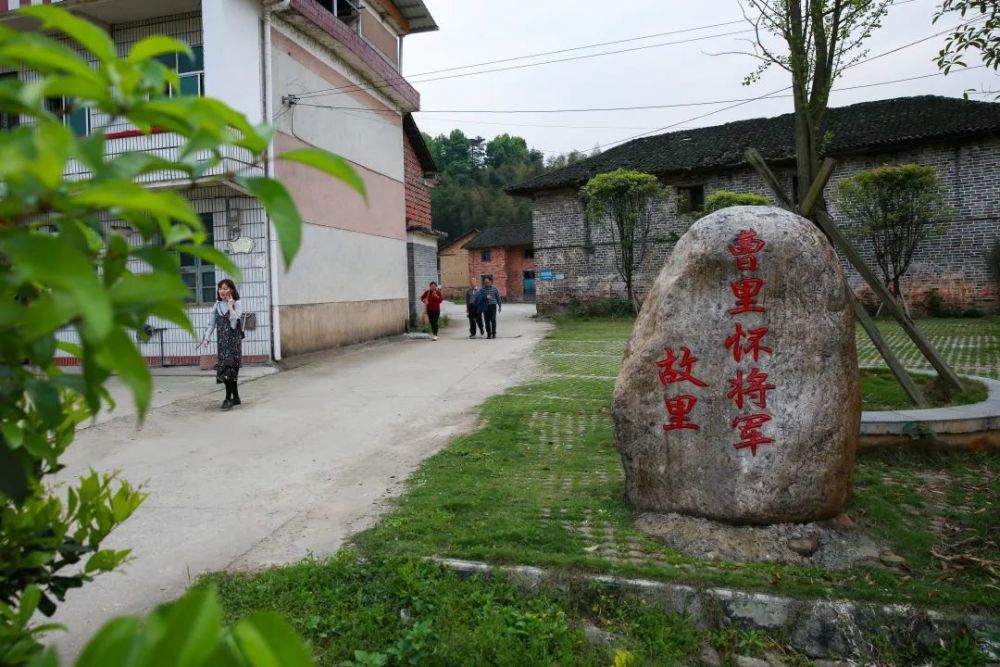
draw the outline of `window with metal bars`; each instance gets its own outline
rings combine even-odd
[[[188,301],[196,303],[212,304],[217,300],[215,265],[198,257],[182,254],[180,258],[180,270],[182,279],[188,288],[189,292]],[[205,245],[214,245],[214,213],[204,213],[199,215],[206,234]]]
[[[192,46],[194,58],[190,58],[186,54],[180,53],[165,54],[157,59],[169,68],[178,73],[180,81],[179,90],[171,86],[169,92],[170,96],[204,96],[204,59],[202,46]]]

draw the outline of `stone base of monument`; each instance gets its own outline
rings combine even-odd
[[[882,548],[858,526],[847,521],[830,520],[803,524],[776,524],[765,526],[738,526],[685,515],[645,513],[637,516],[635,525],[649,536],[685,554],[698,559],[743,562],[769,562],[793,565],[814,565],[832,569],[844,569],[866,565],[878,565],[885,560]]]

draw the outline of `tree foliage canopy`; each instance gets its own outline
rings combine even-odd
[[[734,206],[765,206],[770,204],[768,198],[762,195],[751,193],[740,193],[729,191],[721,190],[712,193],[705,201],[703,212],[706,215],[720,209]]]
[[[56,495],[45,480],[62,469],[61,458],[74,439],[76,427],[112,402],[104,383],[116,373],[131,391],[141,419],[150,404],[152,379],[136,343],[147,339],[146,324],[154,317],[174,323],[195,336],[186,312],[187,288],[180,275],[180,256],[202,258],[238,280],[238,267],[211,244],[191,203],[179,191],[143,187],[148,178],[185,181],[188,186],[233,181],[261,202],[276,227],[285,263],[291,262],[301,242],[301,220],[291,196],[281,183],[264,175],[263,162],[272,133],[215,99],[170,95],[168,86],[179,89],[178,75],[157,59],[165,54],[193,55],[187,45],[165,36],[151,36],[134,44],[123,59],[106,31],[54,6],[34,6],[20,11],[40,23],[38,32],[17,32],[0,24],[0,68],[26,73],[0,82],[0,112],[6,119],[0,135],[0,485],[0,665],[24,665],[40,648],[36,638],[51,626],[33,626],[35,610],[50,616],[66,592],[121,564],[130,551],[103,549],[100,543],[138,508],[144,495],[116,476],[91,472]],[[177,137],[177,152],[121,152],[112,149],[102,128],[77,138],[64,117],[77,109],[89,109],[148,133],[154,128]],[[364,194],[363,182],[346,161],[323,151],[304,148],[279,156],[326,171]],[[80,374],[65,374],[58,351],[80,365]],[[222,158],[236,153],[248,158],[237,165]],[[83,58],[65,42],[74,42],[87,54]],[[69,343],[63,332],[74,332],[79,343]]]
[[[461,130],[455,129],[450,134],[433,137],[425,134],[424,138],[439,169],[440,181],[432,191],[432,215],[433,227],[448,234],[445,244],[471,230],[506,224],[525,224],[531,222],[531,202],[526,199],[512,197],[505,192],[505,188],[533,177],[544,169],[542,153],[529,149],[523,138],[503,133],[488,142],[481,137],[469,138]]]
[[[755,50],[751,55],[760,62],[758,69],[746,79],[745,83],[755,82],[763,72],[772,66],[778,66],[791,74],[796,134],[797,175],[799,196],[804,199],[819,170],[821,147],[820,129],[834,81],[846,69],[859,62],[867,53],[861,48],[865,40],[879,27],[893,0],[748,0],[749,5],[757,14],[747,17],[756,31]]]
[[[943,17],[956,14],[962,17],[963,22],[948,35],[944,46],[935,59],[936,65],[947,74],[954,66],[967,67],[963,58],[966,52],[971,51],[977,52],[986,66],[995,70],[1000,68],[1000,4],[993,0],[942,0],[934,16],[935,23]]]
[[[948,214],[943,192],[932,167],[910,164],[897,166],[887,166],[860,172],[840,182],[837,189],[839,206],[845,217],[855,224],[852,234],[871,243],[875,258],[885,280],[897,297],[901,296],[900,279],[907,271],[920,244],[935,232],[937,226]]]
[[[637,312],[639,303],[634,286],[635,275],[641,268],[645,257],[652,220],[651,204],[665,194],[657,178],[650,174],[620,168],[612,172],[603,173],[592,178],[579,190],[586,203],[586,216],[589,221],[606,222],[613,244],[613,254],[616,268],[626,287],[626,292],[633,309]]]

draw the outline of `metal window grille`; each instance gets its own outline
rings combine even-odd
[[[189,301],[196,304],[212,304],[216,299],[216,272],[215,265],[201,258],[182,254],[179,259],[181,276],[189,290]],[[199,215],[206,234],[206,245],[215,245],[214,213],[203,213]]]

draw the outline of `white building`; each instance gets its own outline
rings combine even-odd
[[[263,208],[233,185],[217,185],[184,191],[202,217],[217,247],[230,255],[243,274],[239,287],[245,310],[257,313],[258,329],[248,333],[243,347],[244,362],[262,361],[400,332],[408,315],[407,245],[421,240],[406,219],[407,179],[421,182],[424,174],[407,174],[405,151],[412,151],[413,132],[404,133],[404,117],[419,108],[419,94],[400,76],[403,36],[438,29],[422,0],[51,0],[106,28],[123,55],[135,41],[159,33],[186,41],[196,52],[193,63],[181,55],[168,63],[180,73],[180,94],[205,95],[220,99],[257,123],[269,118],[275,126],[275,152],[310,144],[336,153],[350,161],[367,184],[368,204],[342,183],[311,169],[288,163],[276,162],[275,175],[292,192],[304,221],[302,249],[287,273]],[[175,151],[178,138],[164,131],[145,135],[128,125],[81,110],[67,120],[79,134],[104,127],[111,153],[140,150]],[[141,349],[151,364],[212,364],[215,360],[199,352],[189,334],[169,323],[153,323],[158,330]],[[191,290],[191,318],[197,328],[205,328],[215,296],[215,283],[226,275],[209,264],[189,258],[181,271]],[[27,30],[29,25],[10,11],[43,0],[0,0],[0,22]],[[235,151],[219,169],[220,173],[252,170]],[[157,182],[156,187],[171,187],[175,183]],[[13,71],[0,76],[26,76]]]

